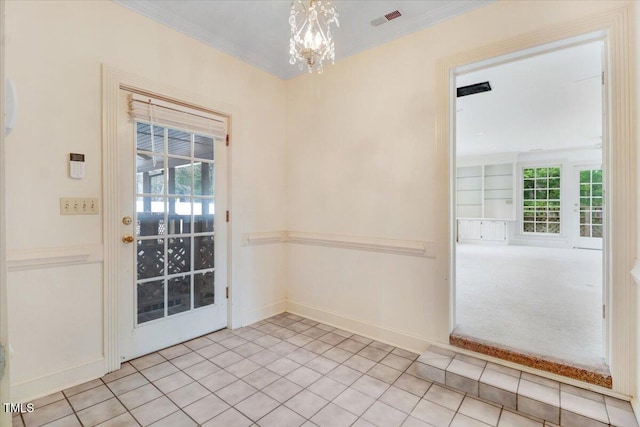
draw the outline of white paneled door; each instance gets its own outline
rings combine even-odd
[[[120,227],[122,237],[119,254],[119,350],[123,361],[137,357],[225,327],[227,323],[227,302],[225,289],[227,285],[226,168],[227,153],[224,140],[183,128],[134,120],[129,115],[130,93],[121,89],[119,100],[118,132]]]

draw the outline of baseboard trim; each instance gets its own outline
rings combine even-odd
[[[11,401],[27,403],[39,398],[101,377],[106,373],[105,366],[105,359],[101,357],[98,359],[84,363],[33,379],[11,385]]]
[[[241,326],[249,325],[284,312],[286,309],[286,300],[282,299],[262,306],[258,308],[248,311],[241,312],[241,317],[242,321]]]
[[[15,250],[9,250],[7,254],[7,261],[8,271],[16,271],[34,269],[50,268],[73,265],[103,262],[103,249],[102,245],[84,245],[82,246],[64,246],[58,247],[38,248]]]
[[[326,310],[289,299],[286,299],[286,311],[291,313],[357,334],[406,350],[419,354],[421,354],[433,343],[425,338],[406,331],[383,327]]]

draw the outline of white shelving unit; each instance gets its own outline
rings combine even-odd
[[[510,163],[473,166],[458,167],[456,178],[456,208],[458,224],[458,241],[486,241],[507,242],[507,222],[515,219],[514,192],[515,185],[514,178],[514,164]]]

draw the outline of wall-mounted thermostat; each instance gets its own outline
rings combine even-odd
[[[70,177],[76,179],[81,179],[85,177],[85,155],[76,153],[70,153],[70,157],[69,168]]]

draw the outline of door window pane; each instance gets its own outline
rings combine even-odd
[[[137,288],[137,306],[138,324],[164,317],[164,280],[156,280],[150,282],[138,283]]]
[[[191,276],[187,275],[168,279],[168,298],[167,311],[169,316],[175,314],[190,310],[191,308]]]
[[[214,303],[215,289],[214,276],[214,272],[198,273],[194,275],[194,308],[200,307],[212,304]]]

